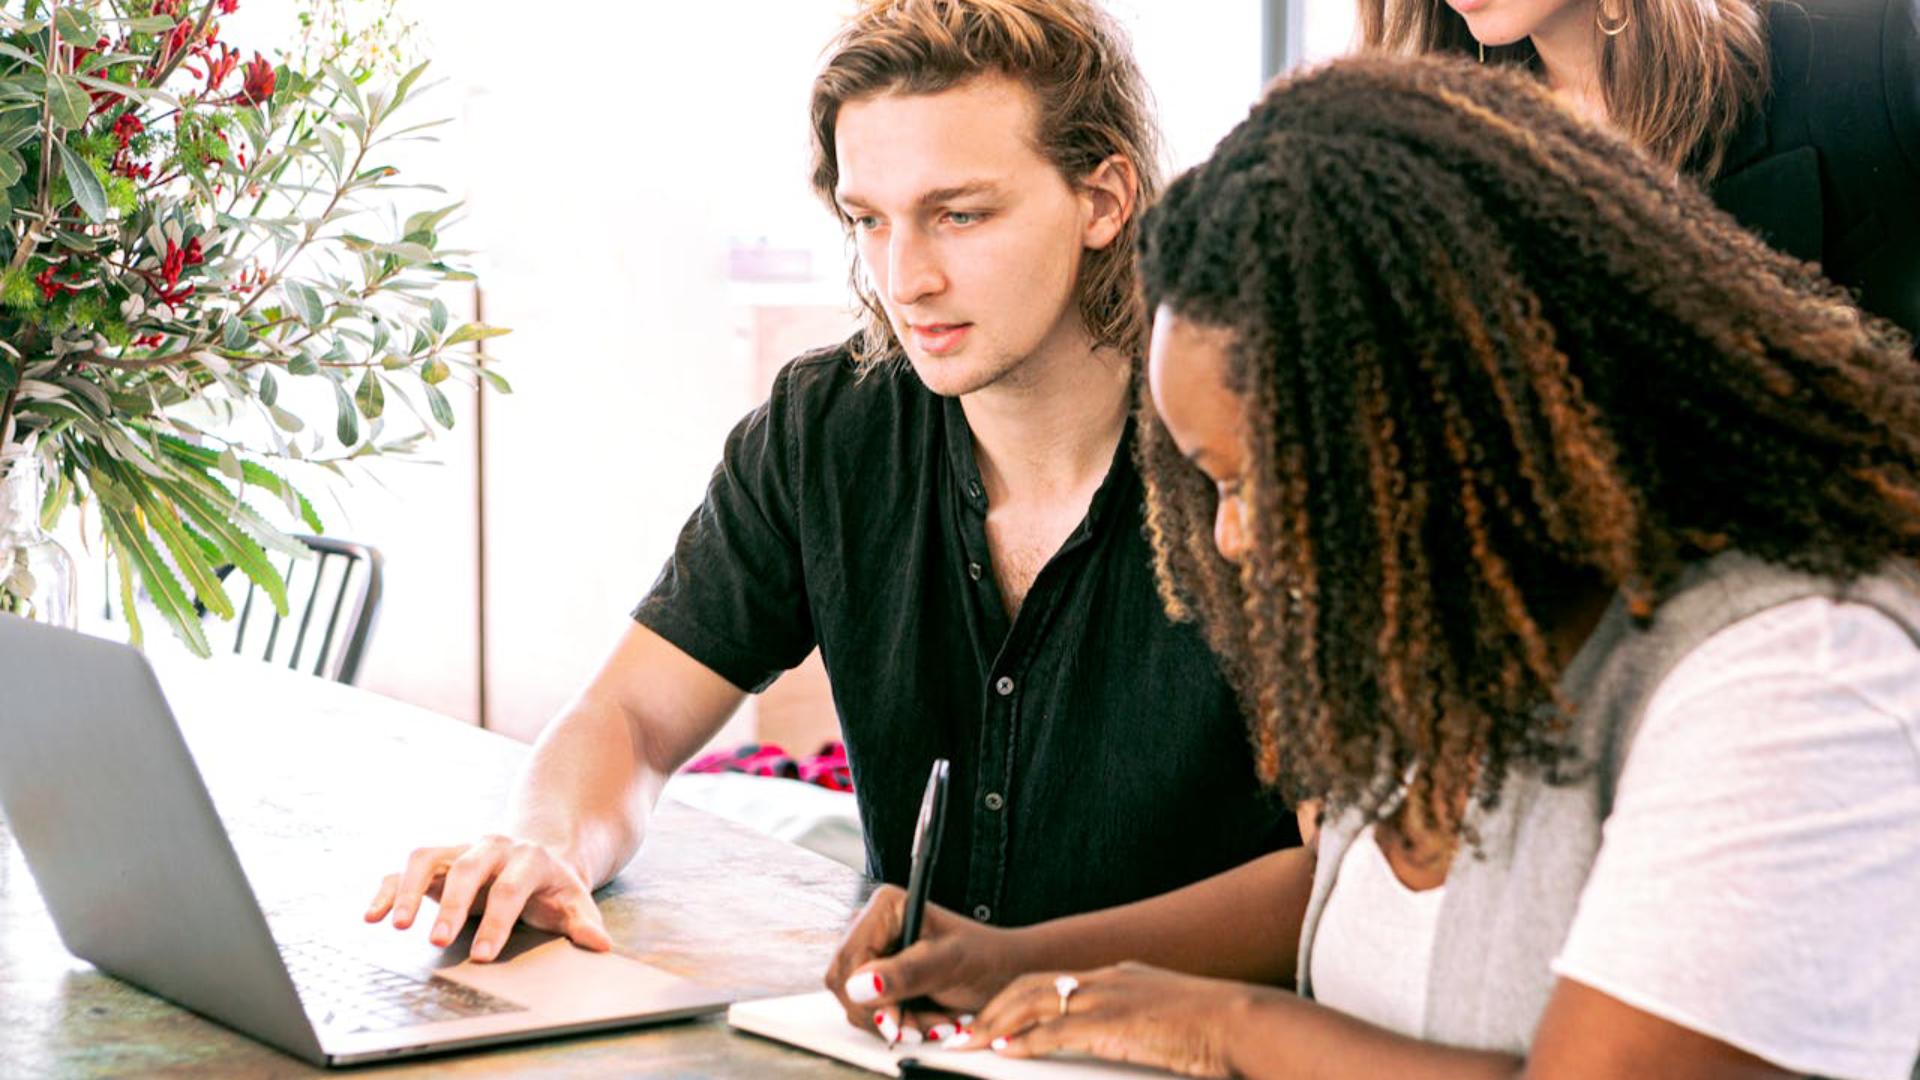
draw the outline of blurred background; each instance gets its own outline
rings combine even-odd
[[[775,372],[791,355],[847,334],[846,250],[838,226],[807,188],[807,92],[821,49],[853,0],[743,0],[722,4],[517,5],[491,0],[327,0],[329,18],[410,23],[403,64],[430,58],[429,92],[415,92],[411,120],[451,119],[400,155],[401,177],[445,190],[403,194],[398,213],[463,201],[442,242],[466,250],[479,281],[443,295],[453,312],[513,330],[485,344],[514,393],[477,398],[447,383],[458,418],[413,460],[385,459],[349,470],[346,484],[317,470],[296,480],[314,494],[329,533],[377,546],[386,557],[386,594],[358,685],[528,740],[599,663],[668,555],[680,526],[699,502],[729,428],[762,399]],[[1269,73],[1346,50],[1353,24],[1347,0],[1114,0],[1107,6],[1131,33],[1164,126],[1170,170],[1195,164],[1245,112]],[[808,752],[835,731],[824,683],[813,660],[748,705],[716,742],[774,741]],[[297,0],[244,0],[223,20],[222,39],[270,55],[297,47]],[[83,589],[102,589],[98,559],[79,549]]]

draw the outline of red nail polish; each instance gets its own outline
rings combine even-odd
[[[875,988],[878,993],[884,994],[886,990],[886,986],[883,977],[877,973],[873,973],[873,977]]]

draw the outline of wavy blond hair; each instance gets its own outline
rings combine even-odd
[[[848,103],[884,94],[935,94],[989,73],[1014,78],[1034,94],[1038,119],[1033,137],[1037,149],[1076,187],[1105,160],[1117,154],[1131,162],[1138,180],[1136,206],[1149,205],[1159,190],[1159,139],[1146,89],[1123,32],[1098,6],[1085,0],[874,0],[863,5],[828,45],[825,64],[814,80],[811,103],[812,187],[847,228],[852,224],[835,201],[838,172],[835,137],[838,112]],[[1079,312],[1096,346],[1114,348],[1134,357],[1144,356],[1147,323],[1137,297],[1137,276],[1132,256],[1138,229],[1136,212],[1109,246],[1083,253],[1077,283]],[[856,359],[866,365],[904,355],[879,299],[865,282],[856,261],[850,268],[850,283],[865,312],[864,326],[855,344]]]

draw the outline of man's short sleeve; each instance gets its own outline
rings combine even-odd
[[[633,618],[743,690],[756,693],[805,657],[816,641],[808,603],[799,533],[800,493],[795,436],[800,419],[791,385],[798,361],[782,371],[768,400],[732,430],[703,502],[683,527],[672,555],[648,593],[633,612]]]

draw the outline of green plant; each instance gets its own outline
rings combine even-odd
[[[455,325],[433,288],[449,280],[471,280],[438,244],[452,205],[397,218],[390,201],[397,171],[379,159],[442,120],[398,127],[395,118],[419,87],[425,63],[388,78],[398,20],[376,22],[379,42],[340,28],[337,0],[307,0],[302,48],[277,66],[220,40],[218,16],[234,12],[239,0],[0,0],[0,349],[0,447],[31,444],[54,468],[42,514],[50,523],[69,505],[95,506],[136,641],[135,580],[189,648],[209,652],[196,606],[228,619],[234,607],[215,569],[228,563],[260,586],[283,613],[287,591],[267,552],[305,553],[247,501],[262,492],[313,531],[322,529],[311,503],[287,479],[286,461],[303,459],[338,472],[342,459],[412,450],[431,424],[453,425],[446,380],[509,389],[470,344],[507,331],[477,324]],[[335,447],[324,449],[281,396],[290,380],[330,383]],[[422,416],[418,434],[382,441],[383,413],[396,400]]]

